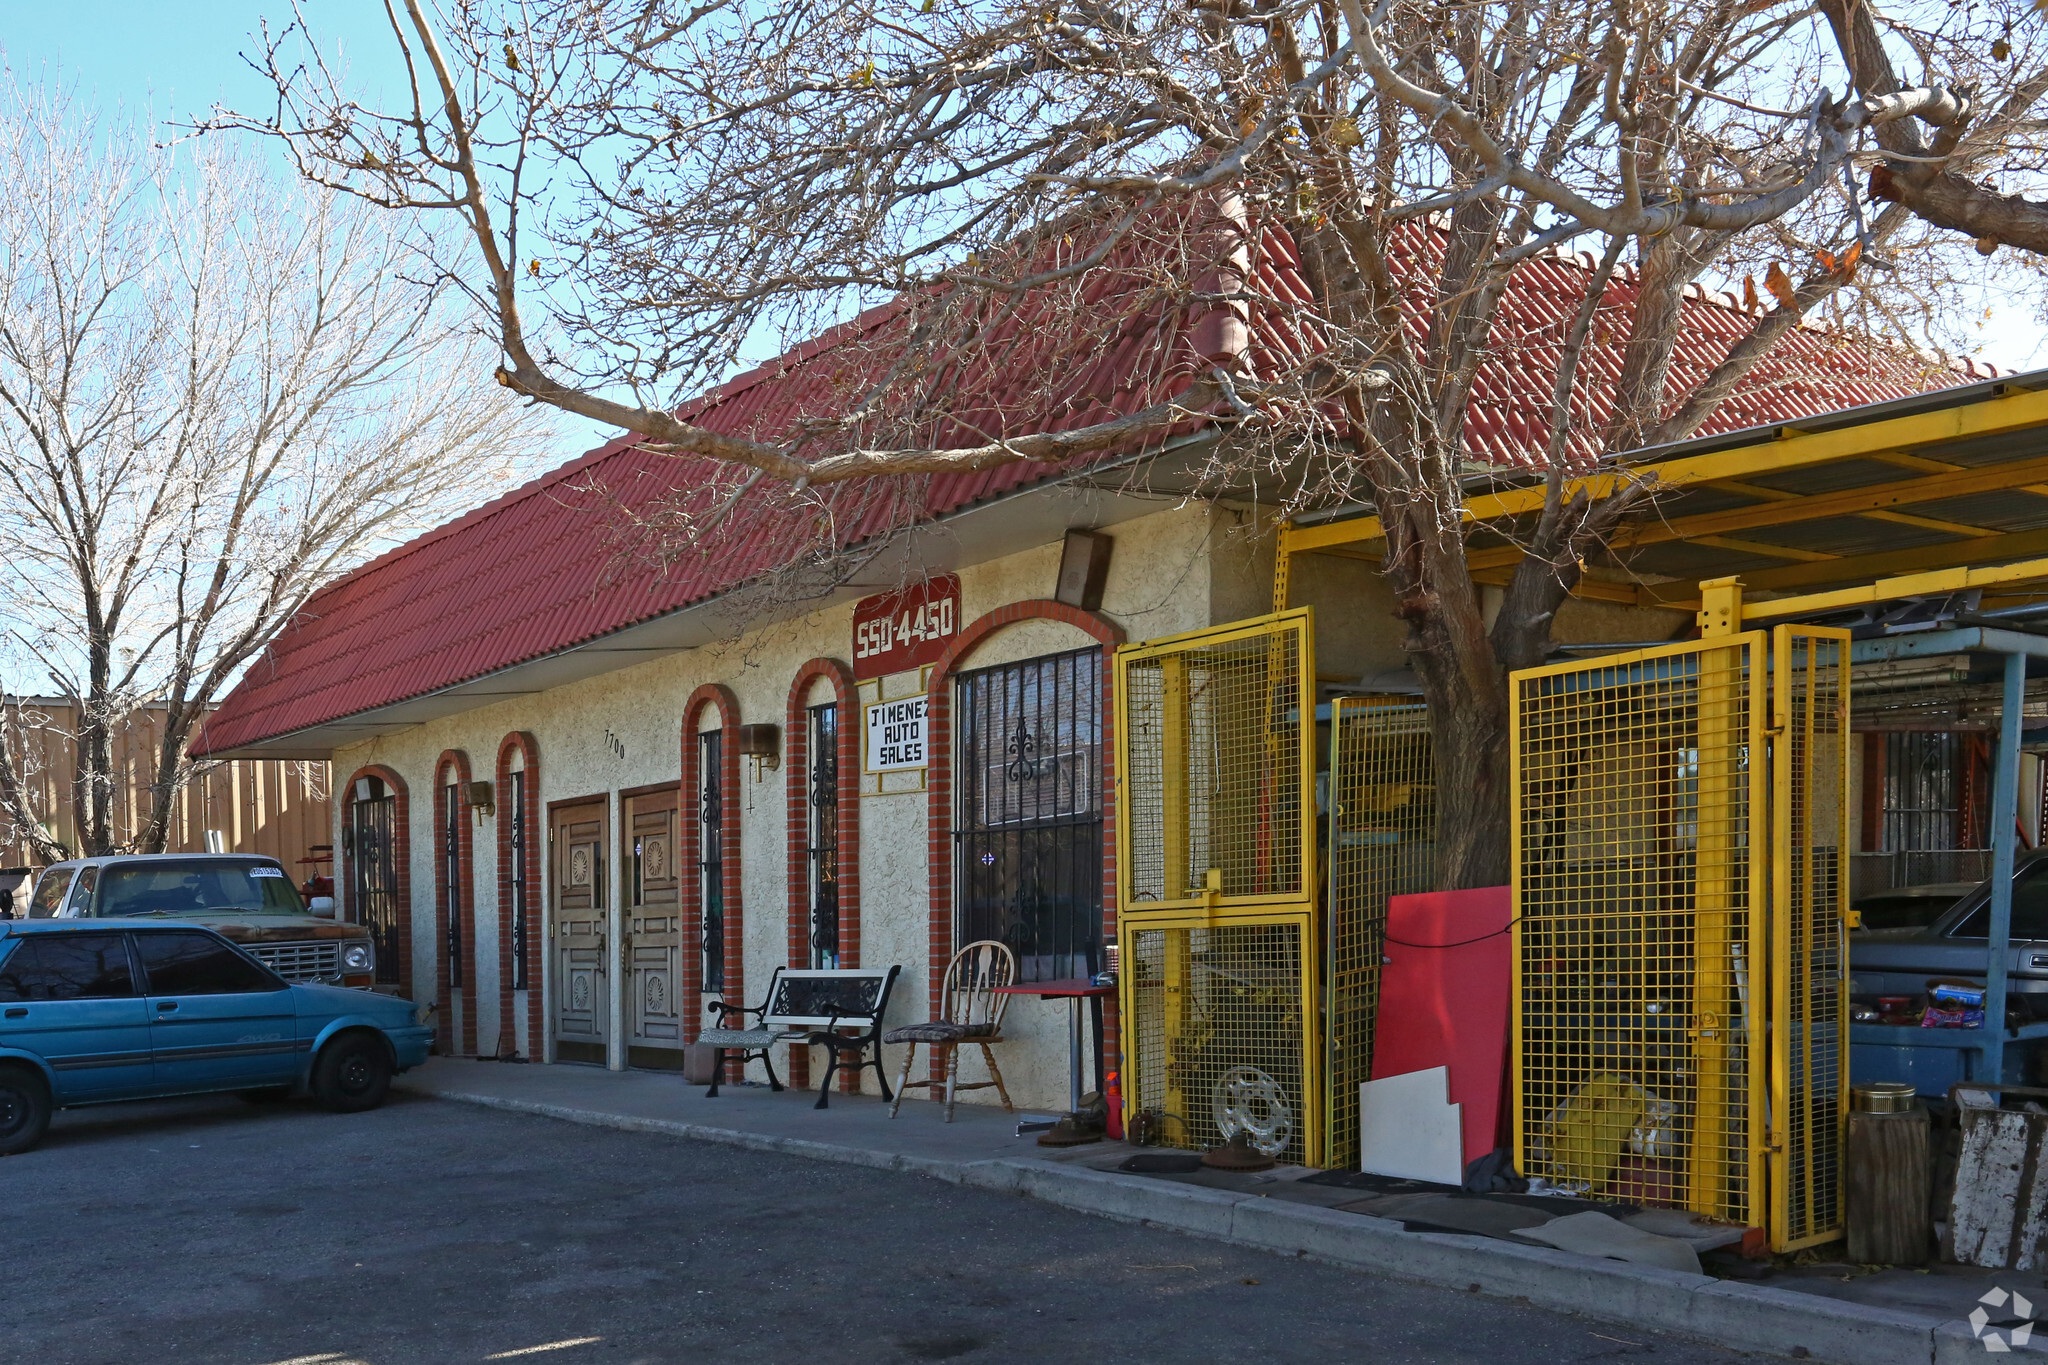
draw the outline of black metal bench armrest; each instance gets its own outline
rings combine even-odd
[[[748,1014],[762,1015],[767,1007],[753,1008],[730,1004],[722,1001],[712,1001],[707,1003],[707,1012],[728,1016],[737,1015],[743,1017]]]

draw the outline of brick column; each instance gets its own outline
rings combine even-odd
[[[524,850],[526,975],[528,995],[528,1057],[544,1056],[541,913],[544,894],[541,851],[547,837],[542,821],[537,743],[529,732],[512,732],[500,744],[496,767],[498,878],[500,1056],[518,1056],[514,990],[512,862],[511,762],[515,754],[523,758],[525,846]]]
[[[474,898],[473,841],[466,795],[471,771],[465,750],[444,750],[434,768],[433,835],[436,895],[437,1041],[444,1054],[475,1056],[477,995],[474,949]],[[468,971],[464,986],[463,1020],[459,1040],[453,1031],[453,964],[448,948],[448,927],[451,910],[455,914],[459,948]],[[460,875],[451,906],[451,889],[446,878],[448,803],[453,800],[457,815],[457,859]],[[456,788],[450,792],[451,773]]]

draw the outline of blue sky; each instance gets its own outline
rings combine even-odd
[[[205,111],[216,101],[263,108],[270,88],[238,55],[258,48],[256,36],[266,15],[275,31],[292,22],[290,0],[48,0],[0,0],[0,45],[19,74],[39,76],[53,68],[63,70],[103,103],[180,120]],[[323,50],[342,54],[353,74],[377,86],[399,73],[383,5],[376,0],[302,0],[302,9],[321,36]]]

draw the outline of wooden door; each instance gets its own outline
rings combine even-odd
[[[554,1004],[557,1056],[563,1060],[604,1063],[609,1017],[605,886],[606,807],[599,803],[555,810],[551,815],[551,857],[554,898]]]
[[[683,1035],[680,1007],[680,961],[683,939],[678,851],[679,792],[673,789],[624,799],[621,871],[625,874],[625,919],[627,939],[623,956],[629,973],[625,1015],[630,1059],[636,1065],[680,1067]]]

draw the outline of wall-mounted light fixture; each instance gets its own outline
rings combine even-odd
[[[752,760],[754,781],[760,781],[763,767],[780,768],[780,726],[770,723],[756,723],[737,726],[739,756]]]
[[[1110,536],[1097,531],[1074,529],[1065,534],[1054,598],[1057,602],[1084,610],[1093,611],[1100,609],[1114,542]]]
[[[486,780],[472,780],[467,784],[467,804],[476,812],[478,823],[481,824],[483,817],[495,813],[493,782]]]

